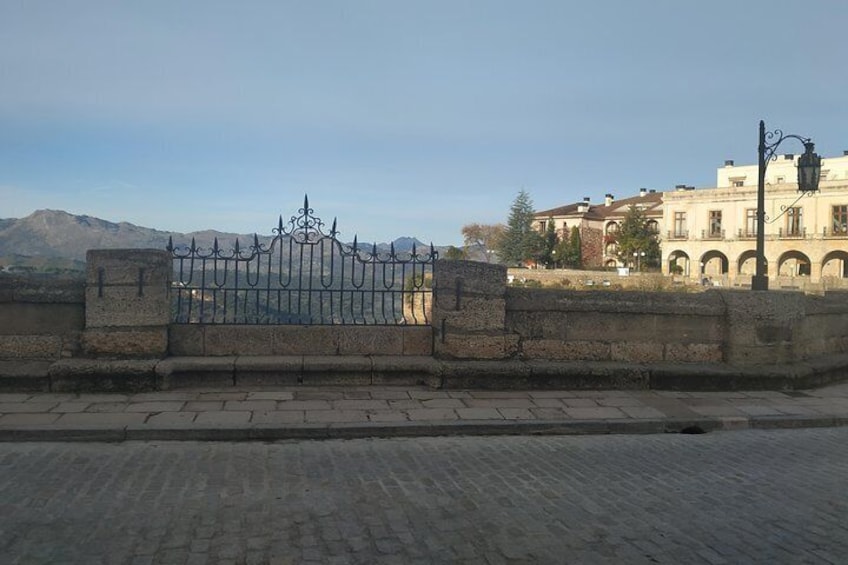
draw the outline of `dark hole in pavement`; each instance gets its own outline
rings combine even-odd
[[[702,434],[706,433],[704,429],[697,425],[693,425],[682,428],[679,433],[684,434]]]

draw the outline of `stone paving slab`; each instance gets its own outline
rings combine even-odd
[[[149,439],[246,439],[301,437],[357,437],[407,435],[562,433],[660,433],[665,431],[834,426],[848,425],[848,383],[810,391],[698,392],[656,391],[516,391],[434,390],[423,387],[301,387],[184,390],[129,395],[117,394],[80,394],[20,393],[0,395],[0,441],[101,437],[126,439],[142,433]]]

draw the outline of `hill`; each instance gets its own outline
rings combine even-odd
[[[169,238],[173,238],[174,245],[188,245],[194,237],[197,246],[209,249],[216,237],[222,248],[229,249],[238,237],[243,247],[253,242],[253,234],[238,234],[207,230],[185,233],[163,231],[135,225],[127,222],[113,222],[86,215],[75,215],[59,210],[39,210],[24,218],[0,219],[0,267],[30,267],[34,270],[57,269],[79,269],[84,267],[86,251],[90,249],[131,248],[166,248]],[[413,237],[401,237],[392,242],[397,252],[410,251],[414,243],[420,252],[429,249],[429,244],[425,244]],[[377,248],[381,252],[389,251],[390,243],[380,243]],[[359,242],[360,249],[369,249],[372,243]],[[271,237],[260,237],[260,241],[267,242]]]

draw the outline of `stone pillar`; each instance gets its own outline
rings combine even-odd
[[[172,260],[168,251],[151,249],[114,249],[110,250],[88,250],[87,255],[86,304],[85,313],[85,330],[83,334],[83,349],[87,357],[106,358],[163,358],[168,352],[168,327],[171,318],[170,287],[172,276]]]
[[[806,312],[805,297],[802,293],[771,291],[730,291],[721,293],[726,309],[726,360],[729,364],[739,366],[762,365],[777,365],[796,362],[803,358],[805,342],[803,334],[803,325]]]
[[[506,311],[506,267],[479,262],[450,260],[437,260],[434,270],[434,301],[432,323],[434,331],[434,356],[443,358],[466,359],[504,359],[515,355],[518,345],[518,335],[507,333],[505,325]]]
[[[810,280],[813,283],[817,283],[821,282],[823,266],[821,261],[811,261],[811,265]]]

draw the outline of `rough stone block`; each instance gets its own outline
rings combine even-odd
[[[163,360],[156,365],[155,369],[163,389],[170,389],[203,386],[214,387],[230,387],[234,385],[236,357],[171,357]]]
[[[169,324],[171,316],[170,289],[166,287],[151,287],[146,289],[143,295],[139,297],[137,288],[128,286],[105,286],[100,297],[98,287],[89,286],[86,290],[86,327],[143,326],[163,326]]]
[[[431,356],[433,353],[433,328],[426,326],[420,327],[406,327],[402,328],[403,342],[403,349],[402,354],[406,356]]]
[[[534,339],[530,340],[524,339],[521,343],[521,357],[527,359],[605,361],[611,359],[611,348],[609,343],[603,342],[579,341],[568,341],[553,339]]]
[[[6,303],[0,305],[0,335],[20,335],[47,334],[54,335],[83,330],[84,325],[84,304],[19,303]]]
[[[657,323],[655,315],[600,313],[586,312],[569,316],[566,338],[571,340],[623,342],[632,341],[655,341],[659,343],[666,334],[661,325]]]
[[[444,341],[436,339],[435,348],[436,357],[463,359],[505,359],[513,356],[518,352],[519,336],[515,334],[496,335],[480,334],[448,334],[444,336]]]
[[[434,311],[434,320],[437,325],[441,325],[443,319],[447,328],[455,330],[468,331],[503,331],[505,324],[505,300],[501,298],[475,297],[467,297],[462,300],[460,310],[439,308]]]
[[[177,356],[201,356],[205,354],[205,326],[197,324],[171,324],[168,329],[169,351],[170,355]]]
[[[330,326],[276,326],[274,330],[274,335],[271,354],[276,355],[337,355],[339,351],[339,328]]]
[[[480,295],[494,297],[502,297],[506,290],[506,274],[507,270],[505,266],[471,261],[445,260],[437,260],[434,270],[434,286],[435,304],[439,307],[445,309],[456,309],[457,291],[460,296],[460,304],[466,295]]]
[[[724,355],[721,343],[669,343],[665,345],[665,361],[677,363],[722,363]]]
[[[249,325],[206,325],[204,331],[204,354],[211,356],[248,355],[271,355],[274,348],[275,326]]]
[[[84,304],[84,293],[85,283],[82,278],[59,278],[3,277],[0,281],[0,302],[36,303],[41,304]]]
[[[141,358],[164,357],[168,350],[168,335],[167,326],[157,328],[112,328],[104,329],[100,328],[88,329],[82,333],[82,347],[85,354],[92,357],[134,358]]]
[[[612,342],[610,356],[613,361],[622,361],[638,363],[646,363],[662,361],[664,348],[662,343],[644,342],[639,342],[632,341],[628,342]]]
[[[372,384],[413,386],[422,384],[430,385],[437,379],[441,371],[441,364],[430,356],[380,356],[372,358],[372,371],[373,375]]]
[[[156,249],[97,249],[88,251],[86,255],[87,268],[86,273],[87,285],[96,287],[100,281],[100,273],[102,268],[102,281],[104,285],[131,285],[137,288],[140,279],[143,287],[169,285],[172,277],[172,257],[166,250]]]
[[[52,335],[0,335],[0,358],[13,359],[60,359],[62,350],[62,340],[60,336]]]
[[[367,385],[371,384],[372,368],[371,358],[362,356],[304,356],[303,376],[302,381],[304,385],[338,385],[342,386]]]
[[[363,327],[341,326],[337,328],[339,333],[339,355],[403,355],[403,328],[397,327]]]
[[[52,392],[85,391],[95,391],[99,392],[116,391],[131,391],[136,392],[153,390],[158,387],[155,369],[158,360],[116,360],[70,359],[58,361],[50,366],[49,371]]]
[[[235,383],[240,386],[291,385],[297,384],[302,381],[303,367],[303,357],[299,356],[245,356],[236,358],[235,365]]]
[[[506,317],[506,326],[509,331],[517,333],[525,339],[539,339],[562,340],[567,339],[570,314],[559,311],[512,311]]]

